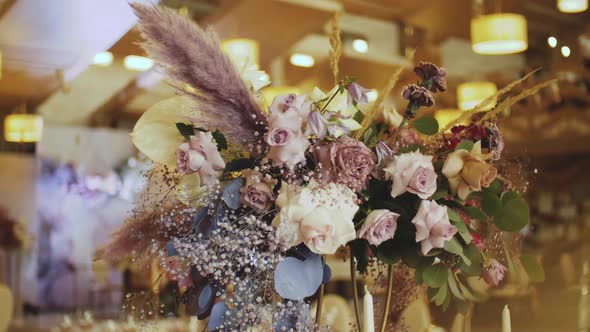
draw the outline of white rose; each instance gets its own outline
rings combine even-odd
[[[305,187],[298,187],[283,182],[276,203],[280,210],[273,221],[273,225],[277,228],[278,236],[284,244],[290,247],[303,243],[313,252],[319,254],[333,254],[339,247],[356,238],[354,224],[352,220],[358,209],[355,202],[356,196],[350,189],[343,185],[332,183],[322,186],[312,181]]]

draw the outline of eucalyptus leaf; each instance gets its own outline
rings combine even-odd
[[[282,261],[277,264],[274,274],[274,279],[275,289],[280,296],[285,299],[296,300],[301,300],[314,294],[322,283],[324,275],[324,268],[321,259],[319,255],[315,255],[302,261],[293,257],[287,257]]]
[[[467,228],[467,226],[461,221],[455,221],[451,220],[451,222],[457,229],[459,234],[466,244],[470,244],[472,240],[472,238],[471,234]]]
[[[214,138],[217,145],[218,150],[224,150],[228,148],[228,143],[225,137],[219,130],[215,130],[212,134],[213,138]]]
[[[466,265],[471,265],[471,261],[468,257],[464,255],[463,247],[462,246],[457,239],[457,238],[454,237],[444,243],[444,249],[448,252],[455,254],[461,257],[461,258]]]
[[[469,216],[474,219],[484,222],[488,220],[488,216],[479,209],[475,207],[471,206],[465,206],[464,208],[463,206],[463,211]]]
[[[438,290],[436,294],[432,299],[432,300],[436,305],[441,306],[446,300],[448,296],[448,288],[446,283],[444,283]]]
[[[176,123],[176,126],[180,134],[187,140],[189,140],[191,135],[194,135],[194,130],[195,130],[192,124],[188,124],[182,123],[178,122],[180,123]]]
[[[491,216],[496,217],[501,214],[502,210],[502,203],[500,199],[499,199],[497,195],[490,191],[484,191],[482,197],[481,206],[483,210],[487,215]]]
[[[417,119],[412,123],[412,127],[413,127],[418,131],[426,135],[433,135],[437,133],[439,129],[439,125],[437,121],[434,117],[430,116],[424,116]]]
[[[465,298],[458,288],[457,282],[453,273],[449,273],[448,278],[448,284],[452,294],[457,298],[461,300],[465,300]]]
[[[229,181],[223,189],[221,196],[222,199],[228,207],[234,210],[240,208],[242,204],[240,200],[240,190],[242,187],[244,182],[243,178],[236,178],[236,179]]]
[[[471,263],[472,264],[468,265],[463,261],[457,267],[465,274],[471,276],[480,276],[481,274],[482,264],[483,258],[481,253],[477,247],[471,244],[462,249],[464,254],[468,258]]]
[[[459,214],[455,210],[451,208],[447,208],[447,212],[449,219],[450,220],[459,223],[463,223],[463,221]]]
[[[431,265],[427,267],[423,270],[422,277],[425,284],[433,288],[437,288],[441,287],[446,284],[449,271],[447,267],[440,263],[435,265]]]

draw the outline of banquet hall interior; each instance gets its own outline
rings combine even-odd
[[[396,319],[403,319],[403,332],[437,331],[505,331],[505,305],[509,305],[512,330],[521,332],[590,331],[590,171],[590,121],[590,13],[587,0],[142,0],[167,7],[203,26],[210,26],[218,33],[222,49],[232,58],[247,57],[263,72],[261,96],[269,105],[275,96],[287,93],[310,94],[315,86],[327,92],[334,86],[330,61],[330,21],[338,12],[342,54],[338,67],[342,75],[356,77],[367,90],[368,103],[383,102],[387,110],[404,110],[402,87],[417,80],[411,68],[421,62],[431,62],[446,69],[448,86],[446,93],[436,94],[436,105],[426,111],[437,119],[441,128],[517,79],[533,73],[514,90],[515,94],[542,82],[551,81],[536,92],[503,110],[497,121],[506,145],[502,161],[522,190],[530,211],[530,221],[513,242],[514,250],[539,258],[545,274],[536,279],[518,273],[492,288],[476,276],[472,282],[482,295],[473,298],[466,315],[453,305],[444,310],[429,301],[430,295],[414,283],[411,273],[402,267],[394,282],[392,298]],[[205,331],[204,323],[186,311],[179,286],[166,278],[156,260],[148,268],[138,267],[132,257],[114,262],[97,255],[134,210],[136,197],[144,188],[151,161],[135,148],[129,135],[141,115],[155,103],[178,94],[141,46],[142,37],[128,0],[0,0],[0,281],[0,331]],[[333,276],[325,286],[322,322],[333,331],[355,331],[354,292],[363,297],[363,285],[372,283],[371,277],[358,274],[353,288],[347,259],[338,254],[325,257]],[[393,71],[403,68],[398,83],[385,95],[380,95]],[[498,34],[513,45],[484,43]],[[372,287],[373,297],[385,296],[385,289]],[[386,124],[392,117],[385,111],[380,115]]]

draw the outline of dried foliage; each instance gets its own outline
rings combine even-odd
[[[329,59],[330,67],[332,71],[334,79],[335,84],[337,84],[339,80],[339,61],[343,51],[342,48],[341,36],[340,25],[340,12],[336,12],[330,22],[331,32],[329,38],[331,48],[329,51]]]

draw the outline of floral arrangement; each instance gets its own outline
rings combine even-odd
[[[491,112],[479,113],[492,98],[464,115],[472,121],[470,125],[441,128],[432,116],[419,116],[421,110],[435,105],[434,95],[446,90],[446,70],[424,62],[414,69],[419,81],[402,90],[408,106],[404,114],[389,113],[399,124],[394,128],[373,120],[382,108],[380,99],[364,114],[357,107],[368,102],[366,91],[354,78],[341,79],[327,94],[316,88],[310,95],[289,94],[276,97],[268,106],[259,94],[261,72],[253,65],[238,67],[220,50],[215,34],[164,8],[132,4],[147,42],[144,46],[181,95],[154,105],[138,120],[132,135],[135,146],[157,164],[150,174],[148,188],[159,187],[157,199],[149,198],[103,252],[103,257],[130,252],[158,256],[169,278],[179,281],[187,308],[201,319],[208,318],[209,330],[239,330],[256,325],[269,330],[311,330],[316,328],[309,315],[309,299],[322,290],[331,273],[323,258],[347,245],[359,271],[364,272],[371,261],[391,266],[400,262],[415,270],[416,283],[427,285],[432,302],[447,308],[452,298],[461,304],[479,297],[466,281],[468,276],[482,276],[490,285],[497,286],[508,268],[486,253],[486,235],[491,231],[517,232],[528,224],[528,207],[518,192],[498,173],[503,146],[502,136],[493,120],[499,110],[533,93],[532,89],[508,100]],[[536,263],[528,259],[521,264],[536,269]],[[395,73],[388,85],[390,90],[400,72]],[[508,92],[515,83],[493,97]],[[515,260],[508,255],[509,266]]]

